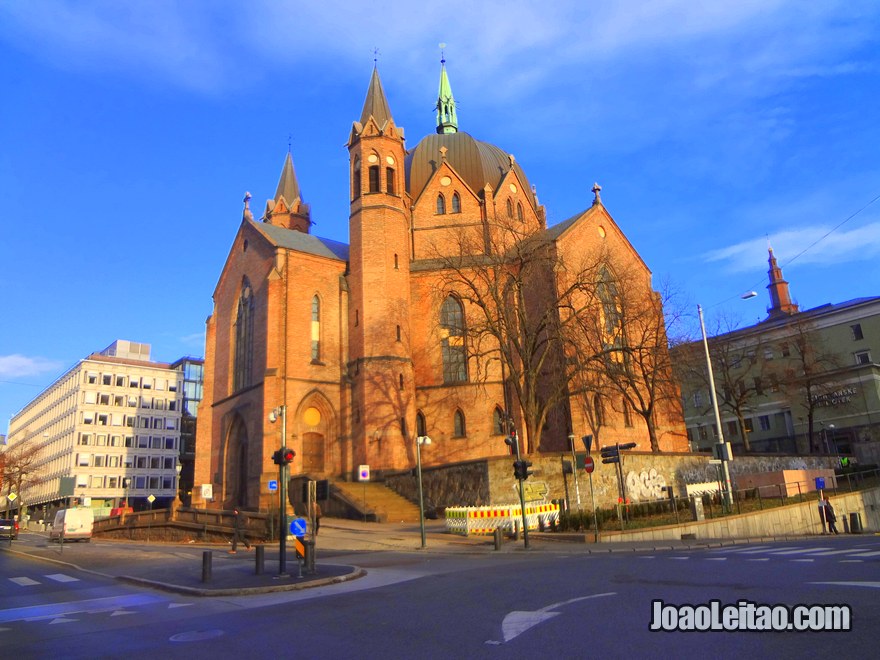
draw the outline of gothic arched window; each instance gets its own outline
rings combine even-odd
[[[518,202],[517,205],[517,218],[520,222],[524,222],[524,217],[522,204]]]
[[[421,437],[427,435],[426,428],[426,420],[424,414],[420,411],[417,412],[416,421],[417,435]]]
[[[452,213],[461,213],[461,201],[460,196],[457,192],[453,194],[451,206],[452,208]]]
[[[387,194],[392,195],[396,195],[395,184],[395,172],[393,168],[386,168],[386,190]]]
[[[311,308],[311,326],[310,330],[311,336],[311,357],[312,361],[316,361],[320,360],[320,302],[319,298],[316,294],[312,299]]]
[[[446,214],[446,205],[444,196],[439,193],[436,202],[436,214]]]
[[[253,292],[248,280],[244,278],[242,282],[242,289],[239,299],[235,327],[235,356],[233,378],[233,390],[237,391],[251,384],[253,353],[254,298]]]
[[[456,410],[454,414],[454,422],[453,437],[466,437],[466,430],[465,419],[464,415],[460,410]]]
[[[458,299],[450,295],[442,304],[440,313],[441,347],[444,383],[466,382],[467,378],[464,317],[462,305]]]
[[[507,212],[508,217],[513,218],[513,206],[512,202],[510,198],[508,198],[506,202],[506,206]]]
[[[504,416],[502,410],[499,406],[496,406],[493,412],[493,416],[492,425],[494,435],[502,435],[505,433],[504,422]]]
[[[600,274],[600,279],[597,288],[597,292],[602,304],[603,327],[605,335],[604,341],[607,346],[619,346],[622,339],[622,325],[620,299],[615,280],[607,268],[602,267]]]
[[[352,175],[352,199],[358,198],[361,194],[361,164],[359,158],[355,158]]]

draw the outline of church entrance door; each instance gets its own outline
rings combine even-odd
[[[309,473],[322,473],[324,470],[324,438],[323,434],[310,432],[303,435],[303,471]]]

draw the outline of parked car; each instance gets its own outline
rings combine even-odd
[[[63,537],[63,541],[82,540],[88,543],[91,539],[94,519],[94,511],[90,508],[73,508],[58,510],[48,536],[50,540],[60,541]]]
[[[18,538],[19,530],[19,523],[13,519],[2,518],[4,519],[0,519],[0,537],[8,539],[15,540]]]

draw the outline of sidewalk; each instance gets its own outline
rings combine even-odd
[[[427,521],[426,526],[426,548],[422,548],[419,524],[367,523],[349,520],[324,518],[316,547],[316,572],[312,575],[302,574],[291,542],[287,543],[286,575],[279,576],[279,543],[264,545],[264,571],[256,575],[256,550],[247,551],[242,545],[235,555],[228,553],[229,545],[152,543],[133,542],[96,538],[90,543],[68,543],[62,548],[56,543],[50,543],[44,532],[23,532],[18,542],[0,542],[0,550],[21,554],[127,582],[197,596],[229,596],[292,590],[342,582],[364,576],[366,571],[356,566],[358,553],[487,554],[525,552],[523,541],[506,538],[497,552],[493,537],[483,536],[464,537],[447,533],[443,521]],[[586,543],[584,534],[544,533],[530,532],[530,553],[599,554],[728,546],[768,539],[695,540],[646,542]],[[204,554],[210,555],[211,575],[209,581],[202,581]]]

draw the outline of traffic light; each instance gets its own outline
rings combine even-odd
[[[517,438],[516,430],[511,430],[510,435],[506,436],[504,440],[505,444],[515,451],[518,445]]]
[[[284,448],[274,452],[272,457],[275,464],[281,466],[287,465],[292,462],[297,452],[289,448]]]
[[[514,475],[517,480],[526,480],[534,473],[529,468],[533,465],[531,461],[523,460],[514,461]]]
[[[609,445],[611,446],[602,447],[601,450],[602,462],[605,464],[615,463],[619,463],[619,450],[618,445]]]
[[[840,457],[839,461],[840,465],[841,468],[845,468],[849,466],[851,460],[847,457]]]

